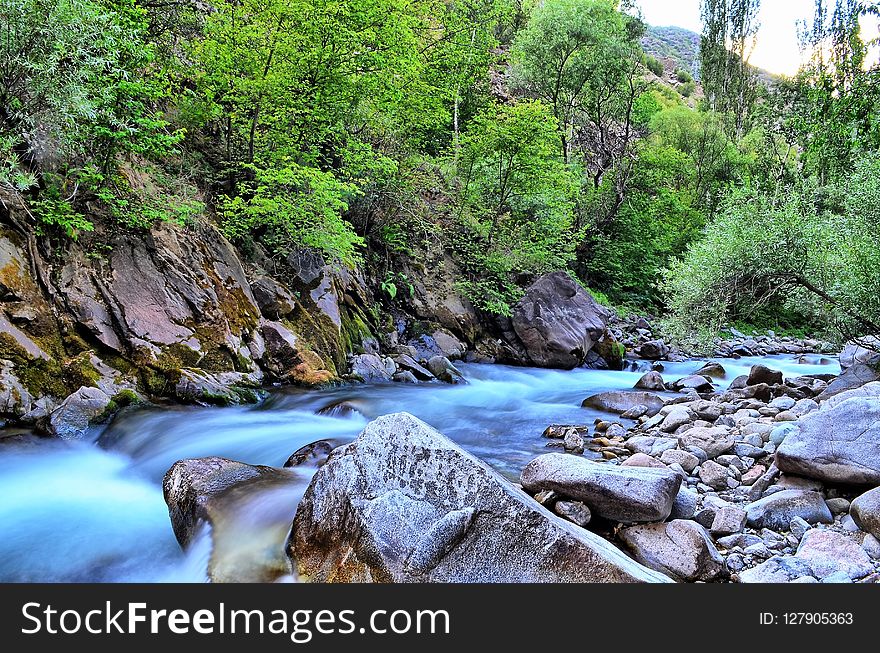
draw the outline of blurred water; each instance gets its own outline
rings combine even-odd
[[[353,386],[322,391],[285,390],[274,393],[260,406],[220,408],[165,407],[122,413],[100,436],[97,443],[73,443],[23,436],[0,440],[0,581],[204,581],[211,547],[211,536],[203,532],[185,554],[181,552],[172,533],[160,484],[165,471],[178,459],[215,455],[255,464],[281,466],[297,448],[321,438],[340,444],[352,440],[371,418],[405,410],[424,420],[513,480],[528,461],[546,450],[541,434],[549,424],[590,424],[600,413],[579,407],[584,397],[600,391],[631,388],[643,373],[584,370],[560,371],[485,365],[459,365],[470,384],[455,387],[442,384]],[[280,550],[296,505],[313,471],[306,468],[291,473],[289,482],[256,489],[237,501],[234,515],[222,525],[222,555],[231,561],[259,551]],[[762,359],[720,360],[728,372],[722,386],[760,361],[789,376],[840,372],[835,358],[777,356]],[[704,361],[665,364],[664,377],[670,381],[697,370]],[[340,401],[350,402],[360,412],[340,417],[316,415],[317,411]]]

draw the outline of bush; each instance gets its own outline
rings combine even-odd
[[[652,73],[658,77],[662,77],[664,72],[664,68],[662,63],[656,58],[650,55],[646,55],[645,60],[645,65],[648,70]]]

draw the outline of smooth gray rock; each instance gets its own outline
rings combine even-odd
[[[821,529],[811,529],[803,536],[795,556],[808,564],[817,578],[823,579],[835,573],[844,573],[852,580],[865,576],[873,571],[873,565],[869,556],[855,540],[840,533],[831,530]]]
[[[850,515],[858,526],[861,529],[877,538],[880,538],[880,486],[865,493],[854,499],[850,507]]]
[[[819,410],[828,410],[835,407],[848,399],[860,397],[866,397],[880,399],[880,381],[875,381],[859,387],[839,393],[822,402]]]
[[[831,382],[828,386],[816,399],[820,403],[836,395],[849,390],[856,389],[875,381],[880,381],[880,370],[874,365],[856,364],[845,370],[841,375]]]
[[[83,386],[66,398],[49,416],[49,431],[60,438],[67,440],[81,439],[93,422],[104,414],[111,402],[111,398],[101,390],[97,388]]]
[[[867,336],[848,342],[840,353],[839,360],[841,368],[844,371],[857,364],[876,365],[880,364],[880,336]]]
[[[798,420],[798,431],[788,434],[776,452],[776,465],[781,471],[833,483],[863,485],[880,485],[880,399],[851,398],[830,409],[813,412]]]
[[[724,569],[723,560],[705,529],[695,522],[686,520],[676,520],[666,523],[634,526],[621,530],[619,537],[638,561],[647,566],[682,581],[711,581],[718,577]]]
[[[635,436],[624,442],[624,447],[634,453],[642,453],[654,456],[664,453],[668,450],[673,449],[678,445],[677,439],[668,437],[646,436]]]
[[[300,575],[307,580],[325,582],[666,582],[670,579],[636,563],[602,538],[552,514],[473,456],[412,415],[401,413],[380,418],[369,424],[353,443],[336,450],[313,478],[297,510],[287,551]]]
[[[663,451],[660,457],[660,461],[667,465],[678,464],[689,474],[700,464],[699,458],[690,452],[678,449],[668,449]]]
[[[672,470],[636,467],[623,467],[589,461],[583,458],[562,454],[551,453],[540,456],[528,464],[521,474],[522,487],[532,493],[549,489],[567,498],[584,502],[593,513],[607,519],[627,523],[663,521],[671,514],[672,506],[681,484],[681,477]]]
[[[643,375],[635,384],[634,388],[644,390],[665,391],[665,386],[664,379],[660,373],[655,371],[650,371]]]
[[[767,496],[745,506],[748,525],[754,528],[760,528],[764,527],[778,531],[783,531],[788,529],[793,518],[798,516],[810,524],[823,523],[831,523],[833,518],[822,496],[816,492],[799,490],[784,490]]]
[[[609,391],[593,395],[585,399],[582,404],[583,407],[620,414],[624,413],[638,405],[644,405],[647,409],[646,415],[652,417],[661,411],[665,404],[664,400],[656,394],[642,391]]]
[[[680,434],[678,438],[681,448],[697,447],[705,451],[709,458],[714,458],[731,450],[735,443],[735,439],[731,431],[724,427],[694,427]]]
[[[811,567],[804,561],[792,556],[772,557],[765,562],[753,568],[739,574],[739,583],[790,583],[802,578],[814,578]]]
[[[677,494],[673,504],[670,516],[671,519],[693,519],[695,515],[699,498],[699,494],[692,490],[682,487]]]
[[[610,314],[608,310],[597,303],[590,294],[565,272],[555,272],[541,277],[527,289],[523,297],[513,308],[511,320],[513,328],[532,362],[539,367],[572,369],[584,363],[589,352],[604,334]]]
[[[379,356],[372,354],[360,354],[352,357],[351,362],[351,373],[365,382],[376,382],[391,381],[392,376],[388,371],[383,361]]]

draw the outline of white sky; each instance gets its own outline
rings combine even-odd
[[[755,47],[750,60],[752,64],[773,73],[784,74],[792,74],[796,72],[801,61],[797,25],[798,21],[811,21],[814,8],[814,0],[762,0],[759,19],[760,27]],[[648,24],[656,26],[676,26],[686,28],[699,33],[702,28],[700,19],[699,0],[637,0],[636,4],[641,8],[644,18]]]

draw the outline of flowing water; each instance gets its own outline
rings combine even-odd
[[[546,452],[542,431],[550,424],[590,424],[600,413],[579,407],[584,398],[596,392],[631,388],[645,370],[626,372],[585,370],[559,371],[487,365],[460,365],[468,385],[423,384],[358,385],[320,391],[278,390],[259,406],[219,408],[167,407],[126,411],[89,441],[67,442],[0,430],[0,581],[204,581],[211,550],[211,534],[203,531],[184,554],[174,539],[161,489],[162,475],[178,459],[215,455],[255,464],[281,466],[293,451],[315,440],[328,439],[339,445],[353,439],[371,418],[405,410],[424,420],[513,480],[534,456]],[[215,527],[214,556],[221,552],[230,564],[246,566],[248,558],[278,558],[296,506],[314,470],[298,467],[283,486],[260,487],[235,497],[228,518]],[[761,359],[720,360],[728,372],[722,386],[760,361],[790,376],[840,372],[835,358],[778,356]],[[664,377],[670,381],[699,369],[703,360],[665,364]],[[320,410],[341,401],[352,403],[359,411],[338,416],[318,415]]]

